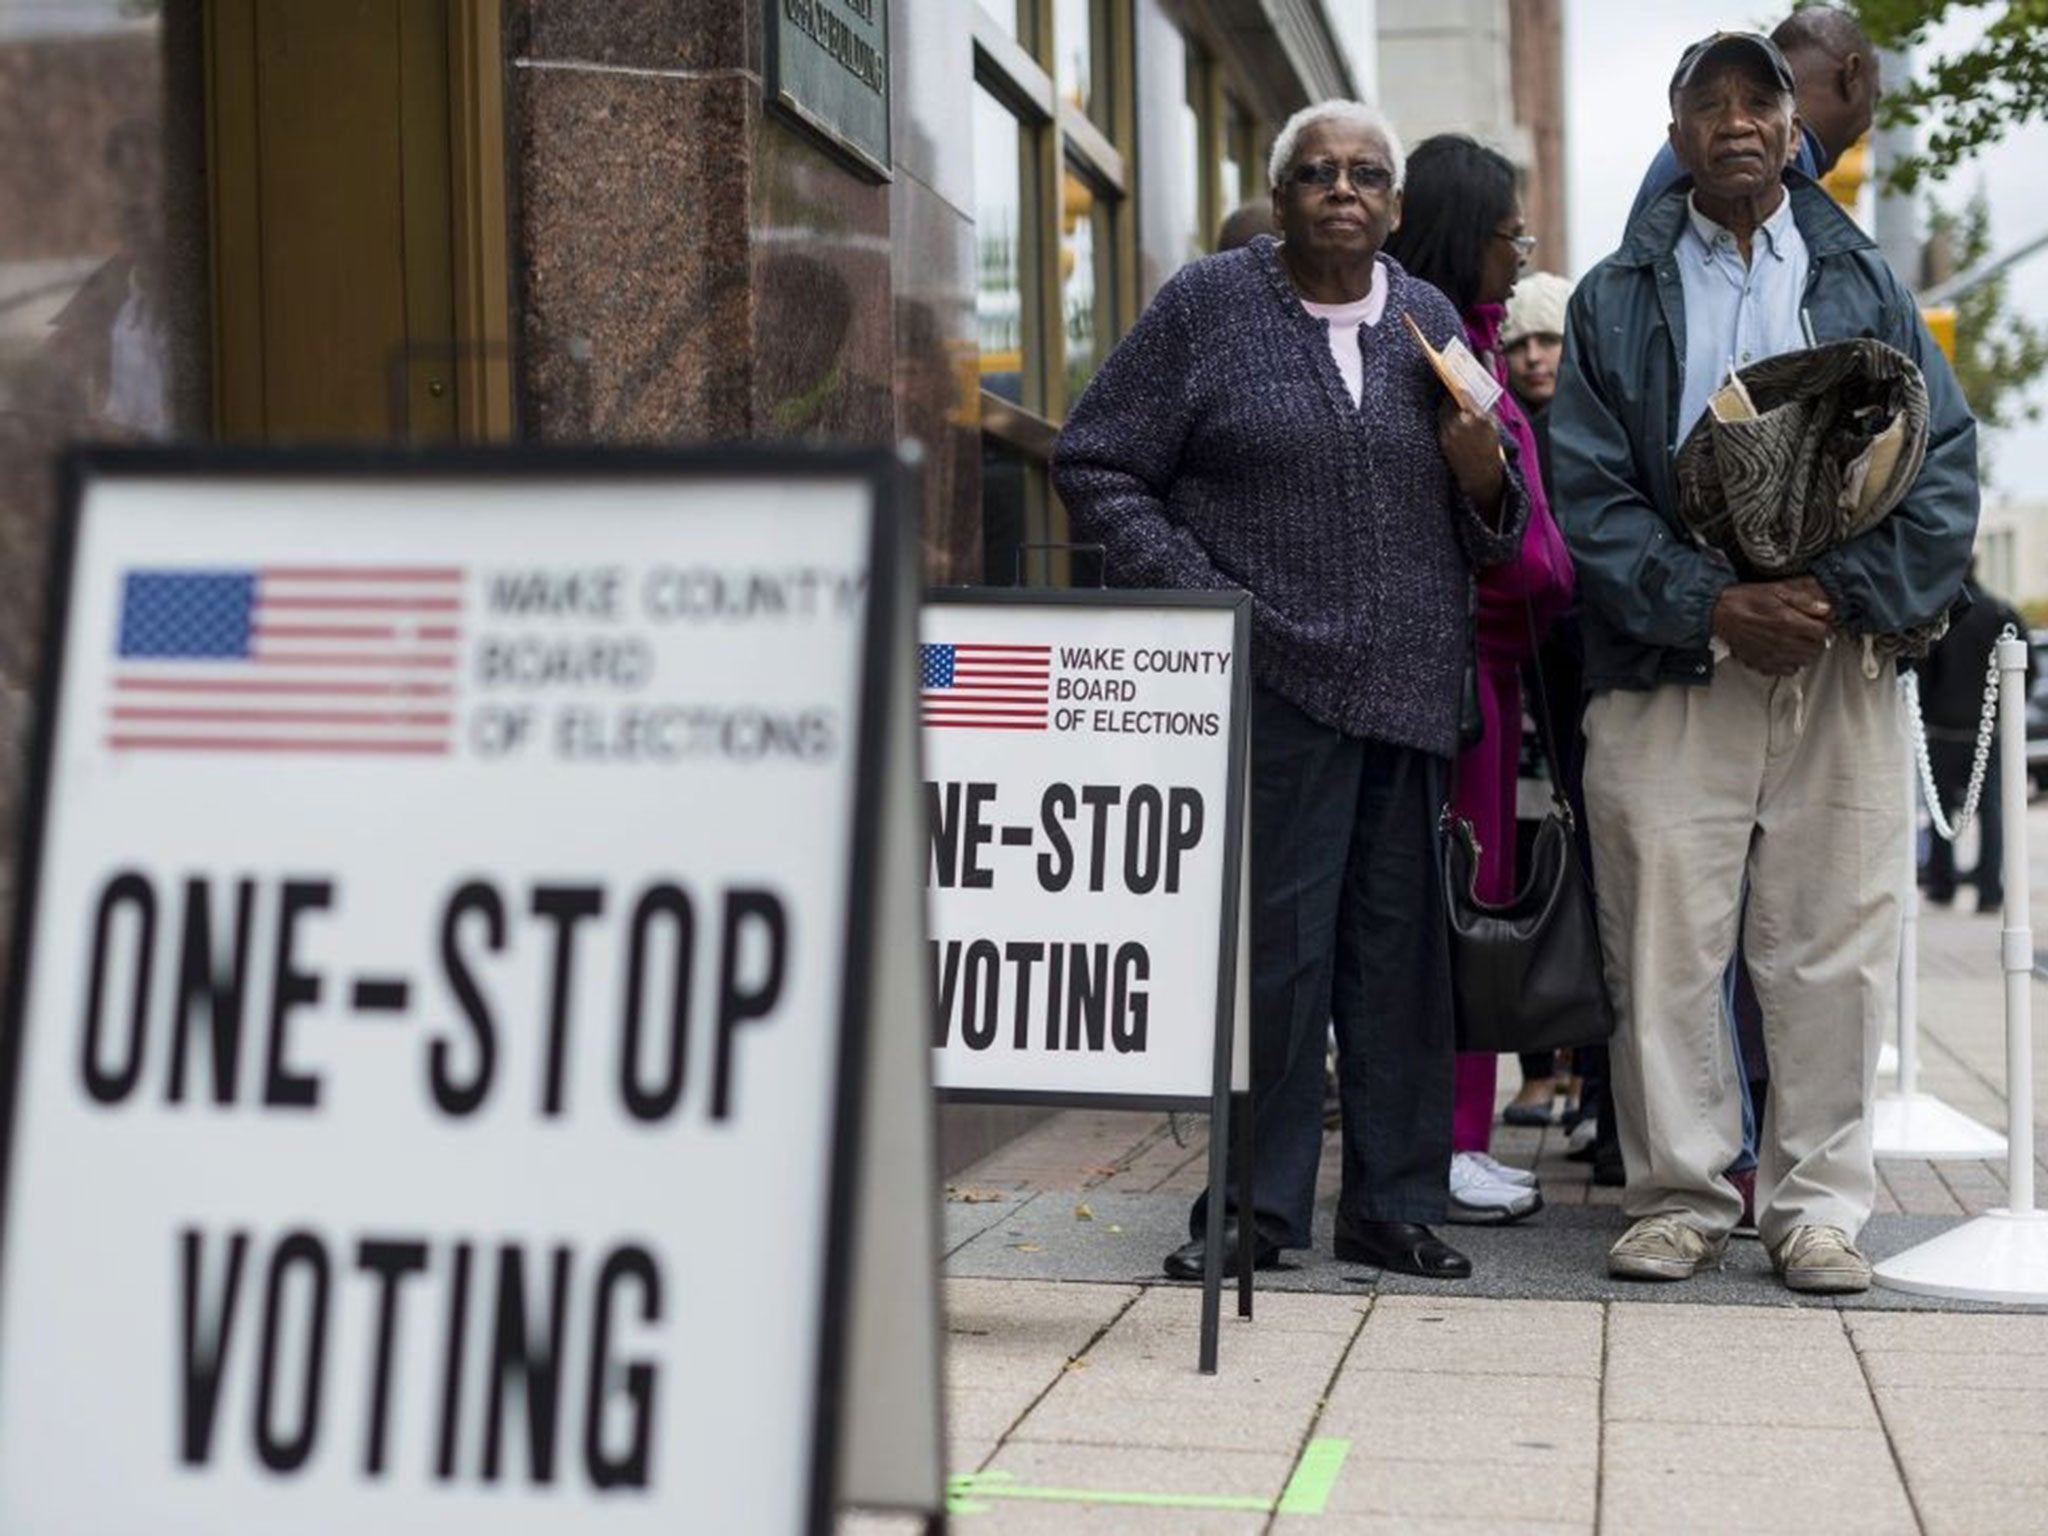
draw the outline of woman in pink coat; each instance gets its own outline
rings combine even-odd
[[[1485,733],[1458,760],[1453,811],[1471,822],[1481,849],[1476,894],[1491,903],[1511,898],[1515,880],[1515,796],[1522,721],[1521,669],[1535,642],[1570,604],[1574,586],[1569,556],[1541,489],[1535,441],[1527,418],[1506,388],[1494,409],[1504,435],[1514,446],[1529,494],[1530,513],[1519,559],[1484,571],[1478,579],[1476,637],[1478,682]],[[1409,271],[1441,289],[1461,311],[1468,344],[1504,386],[1507,377],[1497,341],[1507,298],[1534,242],[1526,233],[1514,168],[1504,157],[1461,135],[1445,134],[1418,144],[1408,159],[1401,222],[1385,249]],[[1481,1223],[1518,1220],[1541,1206],[1533,1175],[1497,1162],[1488,1153],[1496,1087],[1496,1056],[1464,1053],[1457,1060],[1450,1220]]]

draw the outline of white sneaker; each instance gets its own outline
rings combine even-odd
[[[1467,1156],[1479,1164],[1498,1182],[1510,1183],[1527,1188],[1536,1188],[1539,1182],[1536,1174],[1530,1170],[1503,1163],[1484,1152],[1474,1152],[1459,1155]]]
[[[1567,1133],[1566,1146],[1568,1154],[1581,1152],[1591,1147],[1597,1138],[1598,1128],[1595,1118],[1588,1116],[1577,1124]]]
[[[1455,1153],[1450,1168],[1447,1220],[1460,1224],[1505,1224],[1519,1220],[1541,1209],[1542,1199],[1539,1191],[1520,1184],[1503,1181],[1490,1174],[1474,1153]]]

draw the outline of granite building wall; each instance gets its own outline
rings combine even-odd
[[[929,578],[964,581],[980,568],[970,165],[956,122],[972,66],[967,8],[891,0],[893,179],[877,184],[764,105],[764,20],[758,0],[515,0],[507,9],[521,407],[525,433],[536,441],[663,442],[774,437],[875,444],[916,437],[926,450],[921,523]]]

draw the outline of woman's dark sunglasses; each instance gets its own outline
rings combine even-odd
[[[1354,191],[1384,194],[1392,189],[1393,173],[1388,167],[1368,162],[1354,163],[1345,169],[1330,161],[1316,161],[1297,165],[1293,170],[1291,180],[1296,187],[1329,189],[1335,186],[1341,174],[1345,175]]]

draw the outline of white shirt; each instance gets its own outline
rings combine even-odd
[[[1792,214],[1790,192],[1752,237],[1750,262],[1744,263],[1734,235],[1701,213],[1690,201],[1687,228],[1681,233],[1676,253],[1683,294],[1686,351],[1676,450],[1731,372],[1768,357],[1805,347],[1800,310],[1809,270],[1808,252]]]
[[[1325,322],[1332,356],[1356,406],[1362,403],[1363,367],[1359,336],[1361,326],[1376,326],[1382,318],[1387,296],[1387,283],[1384,266],[1375,259],[1371,287],[1363,298],[1348,303],[1333,305],[1301,300],[1305,311]]]

